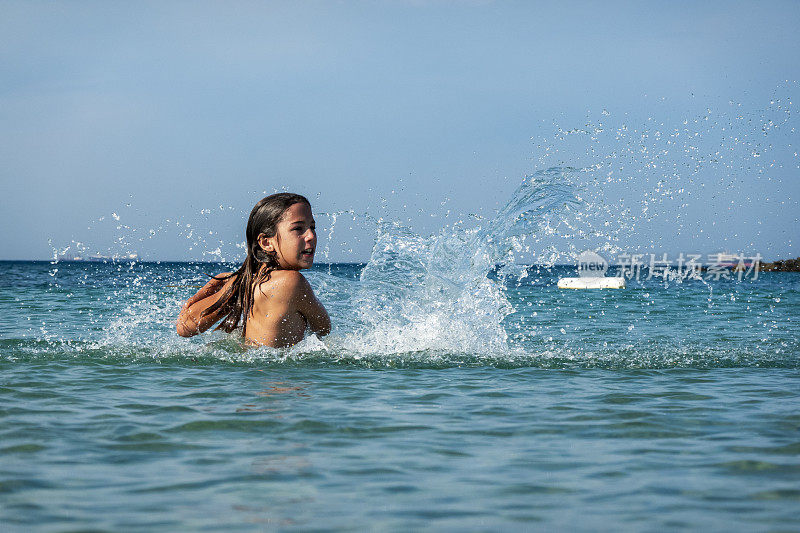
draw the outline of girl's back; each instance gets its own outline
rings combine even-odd
[[[279,270],[271,272],[270,279],[255,287],[252,314],[247,318],[246,337],[248,342],[275,347],[284,347],[293,345],[301,340],[309,323],[305,315],[313,311],[306,303],[312,298],[316,300],[306,279],[299,272],[291,270]]]

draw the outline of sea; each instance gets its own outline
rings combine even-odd
[[[381,222],[369,260],[363,263],[318,263],[305,275],[332,317],[333,332],[322,340],[312,335],[290,349],[251,348],[235,333],[210,332],[188,339],[175,335],[175,320],[183,302],[213,274],[237,267],[233,262],[0,261],[0,530],[5,531],[511,531],[522,530],[627,531],[798,531],[800,522],[800,273],[782,272],[687,276],[610,270],[605,274],[627,277],[627,288],[614,290],[561,290],[557,280],[576,275],[575,265],[521,264],[511,259],[521,237],[553,226],[547,221],[575,200],[562,168],[527,177],[507,205],[486,223],[449,226],[432,235],[418,234],[400,224]]]

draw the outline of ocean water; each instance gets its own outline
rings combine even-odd
[[[175,335],[174,322],[181,304],[209,275],[232,267],[217,263],[0,262],[0,486],[0,523],[3,531],[358,530],[636,530],[796,530],[800,521],[800,274],[763,272],[756,278],[708,280],[640,279],[622,290],[566,291],[556,288],[559,277],[574,275],[574,266],[521,266],[510,260],[524,235],[540,233],[578,201],[564,169],[551,169],[526,179],[497,217],[485,224],[445,227],[439,234],[422,236],[399,224],[381,222],[372,255],[365,264],[318,264],[306,275],[333,318],[334,332],[323,340],[311,336],[292,349],[246,348],[236,336],[213,332],[186,340]]]

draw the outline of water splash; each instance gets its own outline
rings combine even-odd
[[[525,178],[510,200],[494,218],[482,221],[480,226],[467,228],[462,224],[445,227],[436,235],[422,236],[395,222],[381,222],[370,259],[362,271],[359,283],[354,285],[350,309],[353,316],[343,317],[342,323],[357,325],[344,331],[338,347],[354,354],[372,353],[385,354],[424,352],[431,354],[506,353],[509,349],[503,321],[513,310],[501,287],[490,275],[497,265],[509,259],[508,253],[514,250],[515,240],[520,235],[535,232],[568,206],[577,203],[571,178],[575,169],[552,168]]]
[[[651,102],[646,119],[634,117],[625,112],[604,110],[600,115],[588,113],[583,123],[564,125],[554,122],[552,133],[535,138],[539,168],[563,161],[582,169],[582,208],[564,219],[561,224],[574,230],[550,241],[556,250],[574,252],[589,248],[603,250],[608,255],[660,251],[713,253],[725,248],[744,251],[757,251],[767,256],[785,251],[786,242],[792,243],[793,235],[775,224],[765,224],[762,214],[767,212],[772,219],[797,220],[798,197],[796,184],[790,178],[800,165],[795,144],[797,117],[789,94],[797,91],[797,85],[776,88],[786,96],[775,98],[762,108],[747,109],[735,101],[711,102],[690,112],[676,113],[672,103],[660,100]]]

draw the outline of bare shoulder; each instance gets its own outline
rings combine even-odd
[[[306,293],[311,290],[310,284],[300,272],[292,270],[276,270],[270,273],[270,279],[260,284],[256,293],[256,297],[290,299]]]
[[[285,291],[290,291],[294,292],[300,290],[305,290],[310,289],[310,285],[304,276],[299,271],[291,270],[276,270],[271,273],[271,280],[274,280],[275,285],[280,287]]]
[[[309,284],[306,279],[299,271],[293,270],[275,270],[271,272],[271,279],[273,279],[277,282],[289,285]]]
[[[311,286],[307,280],[300,272],[292,270],[278,270],[272,272],[269,280],[260,285],[256,295],[254,305],[266,314],[275,312],[286,313],[296,312],[304,318],[303,323],[309,327],[314,333],[324,336],[330,333],[331,327],[330,319],[327,312],[321,302],[317,299]]]

